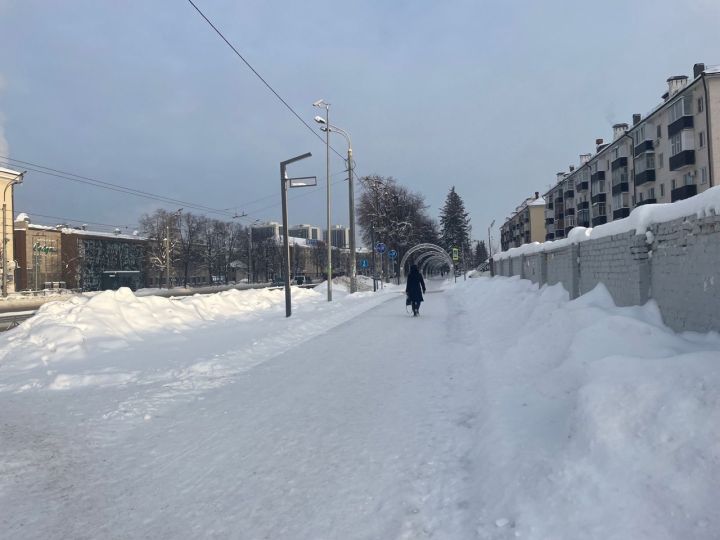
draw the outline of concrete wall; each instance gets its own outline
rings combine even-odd
[[[677,331],[720,331],[720,216],[712,216],[702,219],[684,218],[651,226],[648,235],[636,235],[634,231],[613,236],[588,241],[545,252],[531,254],[495,261],[494,275],[512,276],[517,275],[541,285],[561,283],[572,299],[591,290],[599,283],[604,283],[619,306],[641,305],[652,299],[656,301],[666,324]]]

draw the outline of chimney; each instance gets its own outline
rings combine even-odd
[[[663,101],[667,101],[669,96],[669,92],[665,92],[661,97],[662,100],[663,98]]]
[[[616,140],[624,135],[628,128],[628,124],[626,123],[618,123],[613,125],[613,140]]]
[[[536,191],[535,194],[535,198],[536,200],[539,199],[539,192]]]
[[[581,165],[588,163],[591,157],[591,154],[583,154],[579,156]]]
[[[693,78],[696,78],[700,76],[705,70],[705,64],[703,63],[695,63],[693,67]]]
[[[566,175],[567,174],[563,172],[559,172],[557,173],[556,174],[556,178],[557,182],[561,182],[564,178]]]
[[[603,139],[601,138],[597,138],[595,141],[595,145],[598,146],[603,144]]]
[[[571,172],[572,173],[575,169],[576,168],[572,165],[569,165],[569,172]]]
[[[667,79],[668,87],[668,97],[672,97],[680,91],[687,86],[688,77],[683,75],[679,75],[677,76],[673,76]]]
[[[637,125],[641,120],[642,118],[641,114],[637,113],[636,113],[632,115],[633,122],[633,126]]]

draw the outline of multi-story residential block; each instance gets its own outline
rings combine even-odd
[[[503,250],[513,247],[518,247],[524,243],[533,242],[542,242],[545,238],[545,214],[546,202],[536,191],[534,197],[530,197],[525,200],[505,222],[500,228],[501,234],[501,246]]]
[[[302,224],[289,228],[288,232],[291,237],[299,238],[303,238],[311,240],[321,240],[321,228],[306,224]],[[279,230],[282,230],[282,226],[280,226]]]
[[[266,223],[251,226],[251,237],[253,243],[257,243],[267,239],[277,239],[282,235],[283,227],[282,225],[276,222],[268,222]]]
[[[662,97],[664,101],[643,118],[640,114],[633,115],[633,126],[622,123],[613,125],[613,140],[607,143],[597,138],[595,154],[581,154],[579,167],[570,166],[569,172],[558,173],[555,184],[543,195],[546,201],[545,214],[546,240],[564,238],[574,226],[592,227],[628,216],[635,206],[652,203],[668,203],[690,197],[715,185],[715,174],[720,166],[720,67],[708,68],[703,64],[695,64],[692,81],[685,76],[669,77],[667,91]],[[501,239],[512,248],[515,239],[509,224]]]
[[[330,232],[330,237],[331,245],[337,248],[344,249],[349,247],[349,240],[350,228],[339,225],[335,225]],[[325,237],[327,242],[327,230]]]
[[[695,64],[692,81],[685,76],[669,77],[667,92],[662,96],[663,102],[644,117],[635,114],[629,135],[633,138],[633,153],[636,205],[658,202],[672,202],[690,197],[715,185],[715,175],[720,165],[720,67],[706,69],[705,64]]]

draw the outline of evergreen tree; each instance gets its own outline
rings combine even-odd
[[[489,255],[484,241],[482,240],[476,244],[475,255],[474,266],[478,266],[487,260]]]
[[[440,238],[441,246],[449,252],[455,247],[459,249],[460,253],[470,249],[470,231],[471,233],[470,219],[465,209],[463,199],[456,193],[454,185],[448,194],[440,213]]]

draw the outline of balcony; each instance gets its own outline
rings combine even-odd
[[[547,233],[545,237],[546,242],[547,241],[551,241],[554,240],[555,236],[554,233]]]
[[[552,225],[554,223],[554,219],[552,218],[546,218],[545,220],[545,224],[548,225]]]
[[[558,229],[555,233],[555,237],[558,238],[563,238],[565,237],[565,233],[563,229]]]
[[[555,226],[556,232],[560,232],[563,228],[564,230],[564,220],[556,220]]]
[[[638,145],[634,149],[634,156],[636,157],[645,152],[653,151],[654,149],[653,140],[645,140]]]
[[[638,202],[636,205],[636,206],[640,206],[650,204],[655,204],[657,203],[657,199],[655,198],[649,198]]]
[[[607,222],[607,217],[604,215],[599,215],[601,216],[596,216],[592,218],[592,225],[593,227],[604,224]]]
[[[620,157],[611,162],[611,170],[614,171],[622,167],[627,167],[627,157]]]
[[[630,208],[621,208],[614,211],[613,212],[613,220],[620,219],[624,218],[630,215]]]
[[[591,176],[591,182],[596,182],[598,181],[605,180],[605,171],[599,171],[592,175]]]
[[[573,189],[569,189],[564,192],[564,198],[566,199],[570,198],[574,198],[574,191]]]
[[[669,162],[669,167],[671,171],[674,171],[682,168],[686,166],[695,164],[695,150],[684,150],[675,155],[670,157]]]
[[[585,210],[589,209],[589,201],[583,201],[577,204],[577,209],[580,210]]]
[[[635,185],[638,186],[648,182],[652,182],[656,180],[656,173],[654,169],[648,169],[644,171],[635,175]]]
[[[574,216],[575,214],[575,209],[573,208],[568,208],[567,210],[566,208],[565,215],[568,216]]]
[[[563,199],[562,195],[560,195],[554,199],[554,202],[558,204],[562,204],[563,203]]]
[[[601,203],[605,203],[607,197],[605,193],[600,193],[591,197],[591,201],[592,205],[596,205]]]
[[[589,188],[589,182],[585,181],[584,182],[580,182],[576,184],[576,189],[578,192],[587,191]]]
[[[614,184],[612,187],[612,193],[613,195],[617,195],[619,193],[624,193],[629,191],[629,183],[627,182],[621,182],[623,183]]]
[[[695,184],[682,186],[671,191],[671,201],[674,202],[681,200],[686,199],[693,196],[697,194],[697,186]]]
[[[694,126],[694,120],[693,116],[683,116],[672,122],[668,127],[668,137],[671,137],[684,129],[692,129]]]

